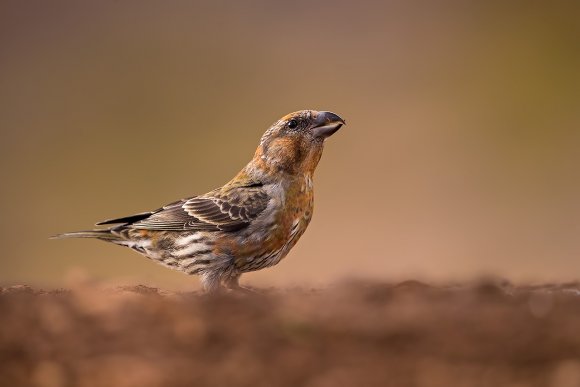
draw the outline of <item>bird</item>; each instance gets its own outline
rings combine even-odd
[[[58,234],[51,238],[93,238],[130,248],[150,259],[167,267],[192,275],[199,275],[203,290],[208,293],[226,290],[253,291],[239,284],[240,276],[244,273],[259,270],[278,264],[289,252],[303,234],[311,220],[313,212],[313,174],[321,158],[325,141],[345,124],[345,120],[330,111],[301,110],[286,115],[271,125],[264,133],[251,161],[226,184],[205,194],[175,201],[153,211],[103,221],[96,224],[102,228]]]

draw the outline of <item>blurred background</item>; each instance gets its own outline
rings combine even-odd
[[[447,281],[495,274],[513,281],[562,281],[578,279],[580,252],[580,6],[571,2],[353,1],[94,1],[0,1],[0,243],[0,282],[62,286],[79,271],[112,283],[142,283],[174,289],[196,289],[199,280],[164,268],[125,248],[87,240],[48,241],[51,234],[89,228],[99,220],[150,210],[180,198],[204,193],[227,182],[251,157],[264,130],[281,116],[299,109],[331,110],[345,118],[349,124],[329,140],[316,175],[316,211],[308,232],[279,266],[243,276],[244,283],[258,286],[308,284],[316,286],[350,277]]]

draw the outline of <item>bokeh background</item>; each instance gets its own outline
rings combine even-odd
[[[0,282],[28,283],[59,287],[81,270],[105,281],[150,284],[174,289],[198,287],[197,279],[160,267],[129,250],[92,240],[47,240],[54,233],[90,228],[98,220],[149,210],[171,201],[210,190],[229,180],[251,157],[263,130],[284,114],[304,108],[335,111],[349,124],[329,140],[316,176],[316,210],[310,228],[290,255],[279,266],[244,276],[243,282],[259,286],[305,284],[319,285],[354,276],[393,280],[415,278],[441,282],[493,274],[515,281],[561,281],[578,279],[580,260],[580,6],[571,2],[357,1],[117,1],[0,1]]]

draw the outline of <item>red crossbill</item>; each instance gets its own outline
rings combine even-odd
[[[313,173],[321,157],[325,139],[338,131],[345,121],[333,112],[302,110],[285,116],[273,124],[264,134],[252,160],[227,184],[203,195],[177,201],[153,211],[101,222],[96,225],[112,225],[108,228],[59,234],[56,238],[78,237],[83,238],[95,238],[128,247],[165,266],[190,274],[200,274],[204,290],[212,292],[224,286],[230,289],[242,289],[238,282],[242,273],[262,269],[276,264],[285,257],[307,228],[313,213]]]

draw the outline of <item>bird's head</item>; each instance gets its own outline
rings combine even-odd
[[[265,132],[256,151],[254,158],[250,164],[254,167],[267,172],[280,172],[292,174],[312,173],[320,160],[325,140],[340,129],[346,123],[343,119],[334,113],[326,111],[302,110],[287,115],[276,122]]]

